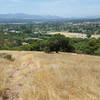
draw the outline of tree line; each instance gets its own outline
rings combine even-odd
[[[34,51],[43,51],[47,53],[56,52],[56,53],[63,52],[70,52],[75,53],[86,54],[95,55],[99,55],[100,57],[100,38],[96,39],[97,38],[88,38],[84,39],[80,38],[70,38],[66,37],[63,35],[59,34],[55,34],[48,38],[43,40],[39,40],[35,41],[30,44],[24,45],[13,47],[7,47],[2,49],[13,50],[19,50]],[[0,48],[1,50],[2,48],[2,47]]]

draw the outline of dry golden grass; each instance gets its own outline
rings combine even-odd
[[[61,53],[57,54],[53,53],[51,54],[47,54],[42,52],[38,52],[12,51],[0,51],[0,54],[3,53],[11,54],[14,59],[14,61],[12,61],[5,59],[1,57],[0,60],[0,100],[100,100],[100,57],[94,56],[76,54],[68,53]]]
[[[51,32],[47,34],[60,34],[58,33],[65,35],[66,37],[75,38],[87,38],[87,35],[86,34],[78,33],[65,32]],[[93,35],[90,37],[96,38],[100,38],[100,35]]]

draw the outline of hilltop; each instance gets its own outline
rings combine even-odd
[[[0,100],[100,100],[100,57],[96,56],[92,56],[80,54],[68,53],[60,53],[56,54],[56,53],[47,54],[43,52],[19,51],[0,51]]]

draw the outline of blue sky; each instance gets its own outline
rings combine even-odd
[[[65,17],[80,17],[91,16],[95,16],[100,15],[100,0],[0,0],[0,13],[26,13],[30,14],[45,15],[53,15]]]

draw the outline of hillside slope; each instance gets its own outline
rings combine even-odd
[[[84,55],[67,53],[61,53],[57,54],[53,53],[54,54],[47,54],[42,52],[12,51],[0,51],[0,55],[8,54],[12,55],[12,56],[14,60],[12,61],[7,59],[2,56],[0,56],[0,100],[100,100],[100,57]]]

